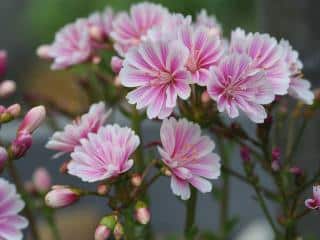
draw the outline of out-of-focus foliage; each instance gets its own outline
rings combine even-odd
[[[29,0],[27,5],[25,17],[27,22],[32,32],[28,34],[33,37],[33,40],[37,39],[41,39],[42,42],[50,42],[56,31],[65,24],[72,21],[80,16],[86,17],[90,12],[103,9],[107,5],[108,5],[117,10],[127,10],[132,3],[141,2],[136,0]],[[232,27],[241,26],[252,31],[255,27],[255,0],[173,0],[154,0],[153,2],[161,3],[166,6],[172,11],[180,12],[193,15],[201,9],[204,8],[210,13],[216,15],[218,19],[222,24],[227,34]]]

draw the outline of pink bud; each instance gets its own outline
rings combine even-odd
[[[7,52],[3,50],[0,50],[0,77],[3,77],[5,75],[7,67]]]
[[[109,238],[111,231],[107,227],[103,225],[99,225],[96,229],[95,234],[95,238],[93,239],[98,240],[105,240]]]
[[[104,39],[104,33],[102,29],[100,27],[96,26],[92,26],[89,28],[89,32],[91,39],[92,39],[98,42],[102,42]]]
[[[250,160],[250,150],[247,146],[243,146],[242,148],[241,146],[240,153],[241,157],[244,162],[249,162]]]
[[[7,151],[4,147],[0,146],[0,173],[1,171],[4,167],[5,164],[8,159],[8,155]]]
[[[207,91],[204,91],[201,95],[201,102],[205,104],[209,102],[211,99]]]
[[[12,143],[11,146],[11,151],[15,159],[18,159],[25,155],[25,154],[31,146],[32,144],[32,136],[28,133],[22,133],[21,135],[20,133]]]
[[[45,168],[41,167],[37,169],[36,169],[34,173],[33,174],[33,182],[36,190],[41,193],[43,192],[47,192],[50,189],[51,185],[51,177],[49,173]]]
[[[149,209],[148,209],[144,203],[138,202],[136,206],[135,215],[135,219],[141,224],[145,225],[149,223],[151,216]]]
[[[114,73],[118,74],[123,66],[123,59],[120,58],[116,56],[113,56],[111,60],[111,68]]]
[[[46,111],[44,106],[39,106],[32,108],[25,116],[22,122],[19,127],[18,132],[18,133],[22,132],[33,133],[41,124],[44,120],[46,116]]]
[[[6,80],[0,83],[0,96],[1,98],[5,98],[9,96],[15,92],[16,88],[16,83],[14,81],[10,80]]]
[[[279,147],[275,147],[272,151],[272,159],[275,161],[279,161],[280,160],[281,152],[280,148]]]
[[[39,58],[48,60],[51,59],[50,52],[51,46],[49,45],[42,45],[38,47],[36,51],[36,53]]]
[[[272,170],[276,172],[280,170],[281,167],[280,162],[279,160],[273,160],[271,164],[271,166]]]
[[[107,195],[107,193],[108,193],[110,189],[108,185],[103,183],[102,183],[98,185],[97,190],[98,194],[104,196],[102,195]]]
[[[124,230],[122,224],[118,222],[115,226],[114,228],[114,232],[113,233],[116,240],[118,240],[122,239],[122,238],[124,234]]]
[[[142,176],[140,174],[136,173],[132,175],[131,180],[131,184],[136,187],[139,187],[142,183]]]
[[[100,64],[101,60],[102,60],[100,56],[93,56],[92,59],[92,63],[96,65]]]
[[[46,205],[53,208],[59,208],[68,206],[74,203],[79,200],[80,194],[79,192],[66,186],[53,186],[51,191],[47,193],[47,194],[45,198]]]
[[[24,190],[28,193],[32,194],[36,193],[36,190],[33,182],[31,181],[26,181],[24,184]]]
[[[291,167],[289,170],[289,172],[297,176],[302,176],[304,174],[302,169],[298,167],[294,166],[296,167]]]
[[[20,104],[14,104],[10,106],[6,109],[6,112],[10,114],[11,116],[15,118],[19,116],[21,111],[21,107]]]

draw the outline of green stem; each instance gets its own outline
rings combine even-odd
[[[25,207],[23,211],[25,215],[29,222],[30,232],[33,240],[40,240],[39,235],[37,227],[35,218],[31,210],[28,199],[25,197],[25,201],[26,203]],[[12,159],[9,159],[8,162],[8,172],[16,186],[18,192],[23,196],[26,196],[25,193],[22,183],[16,168],[15,167]]]
[[[132,128],[138,136],[142,139],[141,134],[141,124],[142,120],[143,120],[138,111],[137,111],[134,106],[133,111],[131,118]],[[135,162],[138,171],[143,171],[144,167],[144,163],[143,148],[143,144],[141,143],[135,153],[135,158],[136,164]]]
[[[189,200],[188,200],[186,204],[187,210],[186,214],[185,231],[185,236],[187,240],[191,240],[194,239],[193,232],[192,230],[194,229],[195,225],[196,210],[197,198],[197,193],[196,189],[192,187],[191,190],[191,196]]]
[[[55,222],[53,213],[52,213],[47,217],[47,221],[52,233],[52,237],[53,236],[55,240],[61,240],[61,237],[57,226]]]

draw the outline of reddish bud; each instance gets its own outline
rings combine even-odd
[[[12,154],[15,159],[18,159],[24,156],[31,146],[32,144],[32,136],[28,133],[22,133],[21,135],[20,133],[12,143],[10,149]]]
[[[7,68],[7,55],[6,51],[2,50],[0,50],[0,78],[1,78],[5,75]]]
[[[149,223],[151,216],[150,212],[147,206],[144,202],[138,201],[135,207],[135,219],[141,224],[145,225]]]
[[[101,184],[98,185],[97,190],[98,194],[101,195],[107,195],[107,193],[108,193],[110,189],[108,185],[106,184],[101,183]]]

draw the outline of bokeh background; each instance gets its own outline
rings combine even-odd
[[[124,10],[129,8],[130,4],[139,1],[122,0],[0,0],[0,49],[6,49],[9,54],[9,68],[7,77],[17,81],[19,89],[16,97],[9,99],[10,103],[16,100],[24,101],[25,93],[34,97],[43,97],[61,106],[64,110],[72,112],[80,112],[88,107],[87,99],[79,90],[72,80],[72,76],[63,72],[51,72],[48,65],[37,59],[35,52],[36,47],[44,43],[49,43],[53,40],[55,32],[65,24],[72,21],[78,17],[86,17],[91,11],[102,10],[107,4],[117,10]],[[320,37],[319,18],[320,0],[160,0],[152,2],[162,3],[171,10],[187,14],[194,15],[204,7],[210,13],[216,15],[223,27],[225,36],[229,36],[230,30],[239,26],[249,31],[268,32],[279,39],[282,37],[288,39],[299,52],[304,63],[305,74],[315,87],[319,85],[320,69]],[[182,231],[184,207],[170,192],[168,179],[162,179],[152,191],[152,199],[153,227],[159,234],[169,234]],[[69,208],[66,212],[73,214],[60,213],[59,220],[66,234],[63,239],[72,238],[82,240],[92,239],[92,232],[97,221],[104,213],[103,202],[99,202],[94,199],[89,199],[79,205]],[[46,166],[54,177],[54,183],[68,182],[79,183],[76,179],[60,175],[58,170],[61,160],[51,160],[51,153],[43,147],[51,133],[49,127],[43,127],[37,134],[37,140],[29,155],[18,165],[25,180],[29,178],[37,165]],[[254,222],[260,219],[262,215],[252,200],[252,190],[239,182],[232,181],[231,211],[234,216],[240,216],[242,220],[238,224],[233,239],[236,239],[241,231]],[[309,124],[307,131],[308,141],[304,141],[299,147],[299,160],[304,169],[315,168],[314,164],[319,162],[319,155],[316,150],[320,143],[317,137],[319,132],[318,118]],[[198,222],[202,229],[215,229],[217,225],[218,208],[213,201],[212,195],[208,194],[200,197],[198,204]],[[314,214],[306,219],[301,226],[303,232],[310,233],[319,233],[318,226],[319,217]],[[158,125],[145,124],[146,139],[155,139],[158,134]],[[1,132],[1,136],[10,139],[14,134],[15,122],[9,126],[11,128]],[[241,168],[238,154],[234,154],[233,162],[234,168]],[[116,116],[115,120],[125,123],[123,119]],[[49,235],[44,238],[49,240]]]

